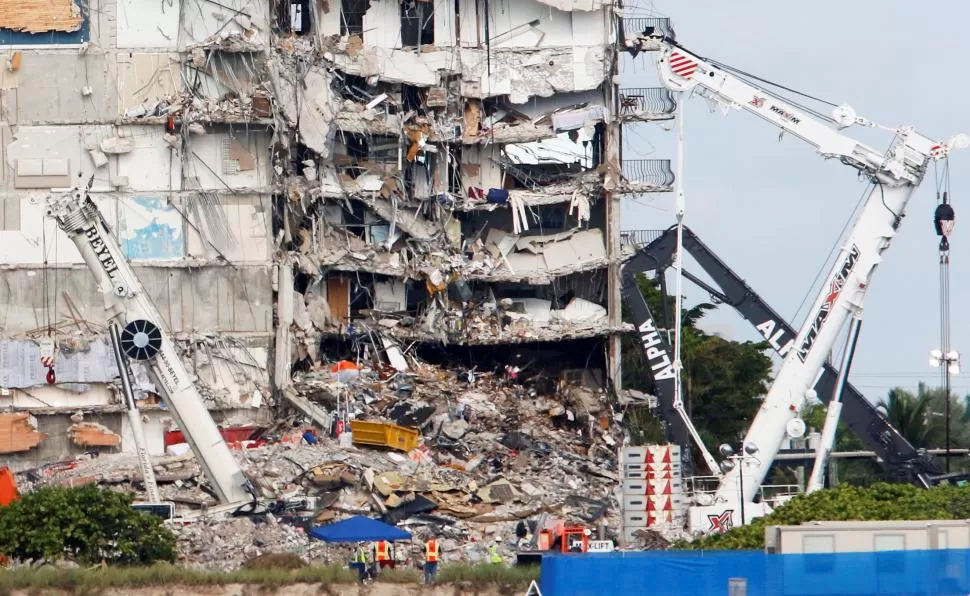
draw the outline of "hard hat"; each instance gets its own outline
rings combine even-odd
[[[495,538],[495,542],[501,542],[502,540],[500,536],[496,536]]]

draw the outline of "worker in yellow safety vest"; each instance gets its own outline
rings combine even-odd
[[[375,559],[380,569],[388,566],[394,569],[395,565],[391,542],[385,540],[381,540],[376,543],[374,548],[375,552]]]
[[[498,551],[498,546],[501,542],[501,537],[496,536],[493,544],[489,546],[488,550],[489,558],[489,562],[494,565],[504,564],[504,560]]]
[[[424,581],[427,585],[434,582],[437,572],[438,563],[440,559],[440,546],[436,538],[432,537],[425,543]]]
[[[359,581],[364,582],[366,577],[367,559],[367,554],[365,549],[363,543],[359,543],[355,549],[351,567],[356,569],[359,574]]]

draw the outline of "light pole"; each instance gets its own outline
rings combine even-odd
[[[718,449],[721,455],[726,460],[721,462],[720,467],[724,473],[728,472],[738,466],[738,475],[739,507],[742,527],[746,523],[743,478],[743,469],[745,460],[749,459],[758,461],[755,456],[759,450],[758,446],[754,443],[748,442],[743,444],[740,454],[735,454],[734,449],[728,444],[721,444]]]
[[[944,407],[945,429],[945,469],[948,474],[950,471],[950,376],[959,374],[959,354],[955,351],[950,350],[945,352],[942,350],[936,349],[931,351],[929,361],[931,366],[936,367],[942,367],[943,371],[944,385],[944,394],[945,402]]]
[[[949,237],[952,233],[955,223],[955,212],[948,200],[948,193],[945,189],[941,197],[938,192],[939,203],[934,213],[934,228],[940,239],[939,247],[940,281],[941,348],[930,352],[930,365],[936,367],[942,367],[944,386],[945,406],[944,410],[945,430],[946,472],[950,473],[950,374],[959,374],[959,354],[951,349],[950,341],[949,258]],[[948,170],[946,183],[948,187]]]

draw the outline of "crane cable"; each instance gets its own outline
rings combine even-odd
[[[949,369],[951,348],[950,289],[949,253],[950,249],[948,237],[952,231],[953,221],[953,210],[949,207],[950,187],[950,175],[948,158],[944,160],[942,168],[938,164],[934,163],[937,192],[937,210],[934,216],[934,223],[941,238],[939,246],[939,292],[940,314],[940,349],[943,358],[940,364],[942,383],[944,389],[945,429],[945,447],[949,456],[950,442],[950,373]],[[951,469],[948,455],[945,459],[946,471]]]
[[[830,115],[825,114],[796,101],[785,97],[766,88],[765,85],[773,87],[831,107],[837,107],[836,103],[811,95],[761,77],[692,51],[673,41],[672,45],[695,55],[702,60],[733,74],[748,84],[775,98],[786,102],[813,115],[818,118],[833,124],[837,124],[836,120]]]
[[[704,58],[704,60],[723,70],[730,72],[750,85],[769,95],[792,105],[811,114],[817,118],[833,124],[838,123],[831,115],[825,114],[806,105],[766,88],[765,84],[832,107],[838,106],[834,103],[799,91],[752,74],[712,59]]]
[[[55,310],[51,305],[50,284],[50,271],[48,255],[48,244],[46,234],[46,221],[42,221],[42,277],[44,308],[44,315],[46,322],[47,341],[41,355],[42,364],[47,368],[46,379],[47,385],[54,385],[56,381],[56,375],[54,365],[54,355],[56,351],[54,334]],[[57,277],[55,272],[54,277],[54,289],[55,295],[53,299],[56,306],[56,283]],[[43,352],[47,349],[51,349],[50,355]]]

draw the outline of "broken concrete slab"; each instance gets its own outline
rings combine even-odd
[[[304,89],[299,94],[301,98],[298,117],[293,120],[299,122],[299,131],[302,142],[318,154],[320,158],[325,159],[329,158],[331,153],[331,143],[335,129],[330,123],[335,119],[338,108],[331,95],[331,84],[330,77],[324,68],[311,68],[302,83]]]

